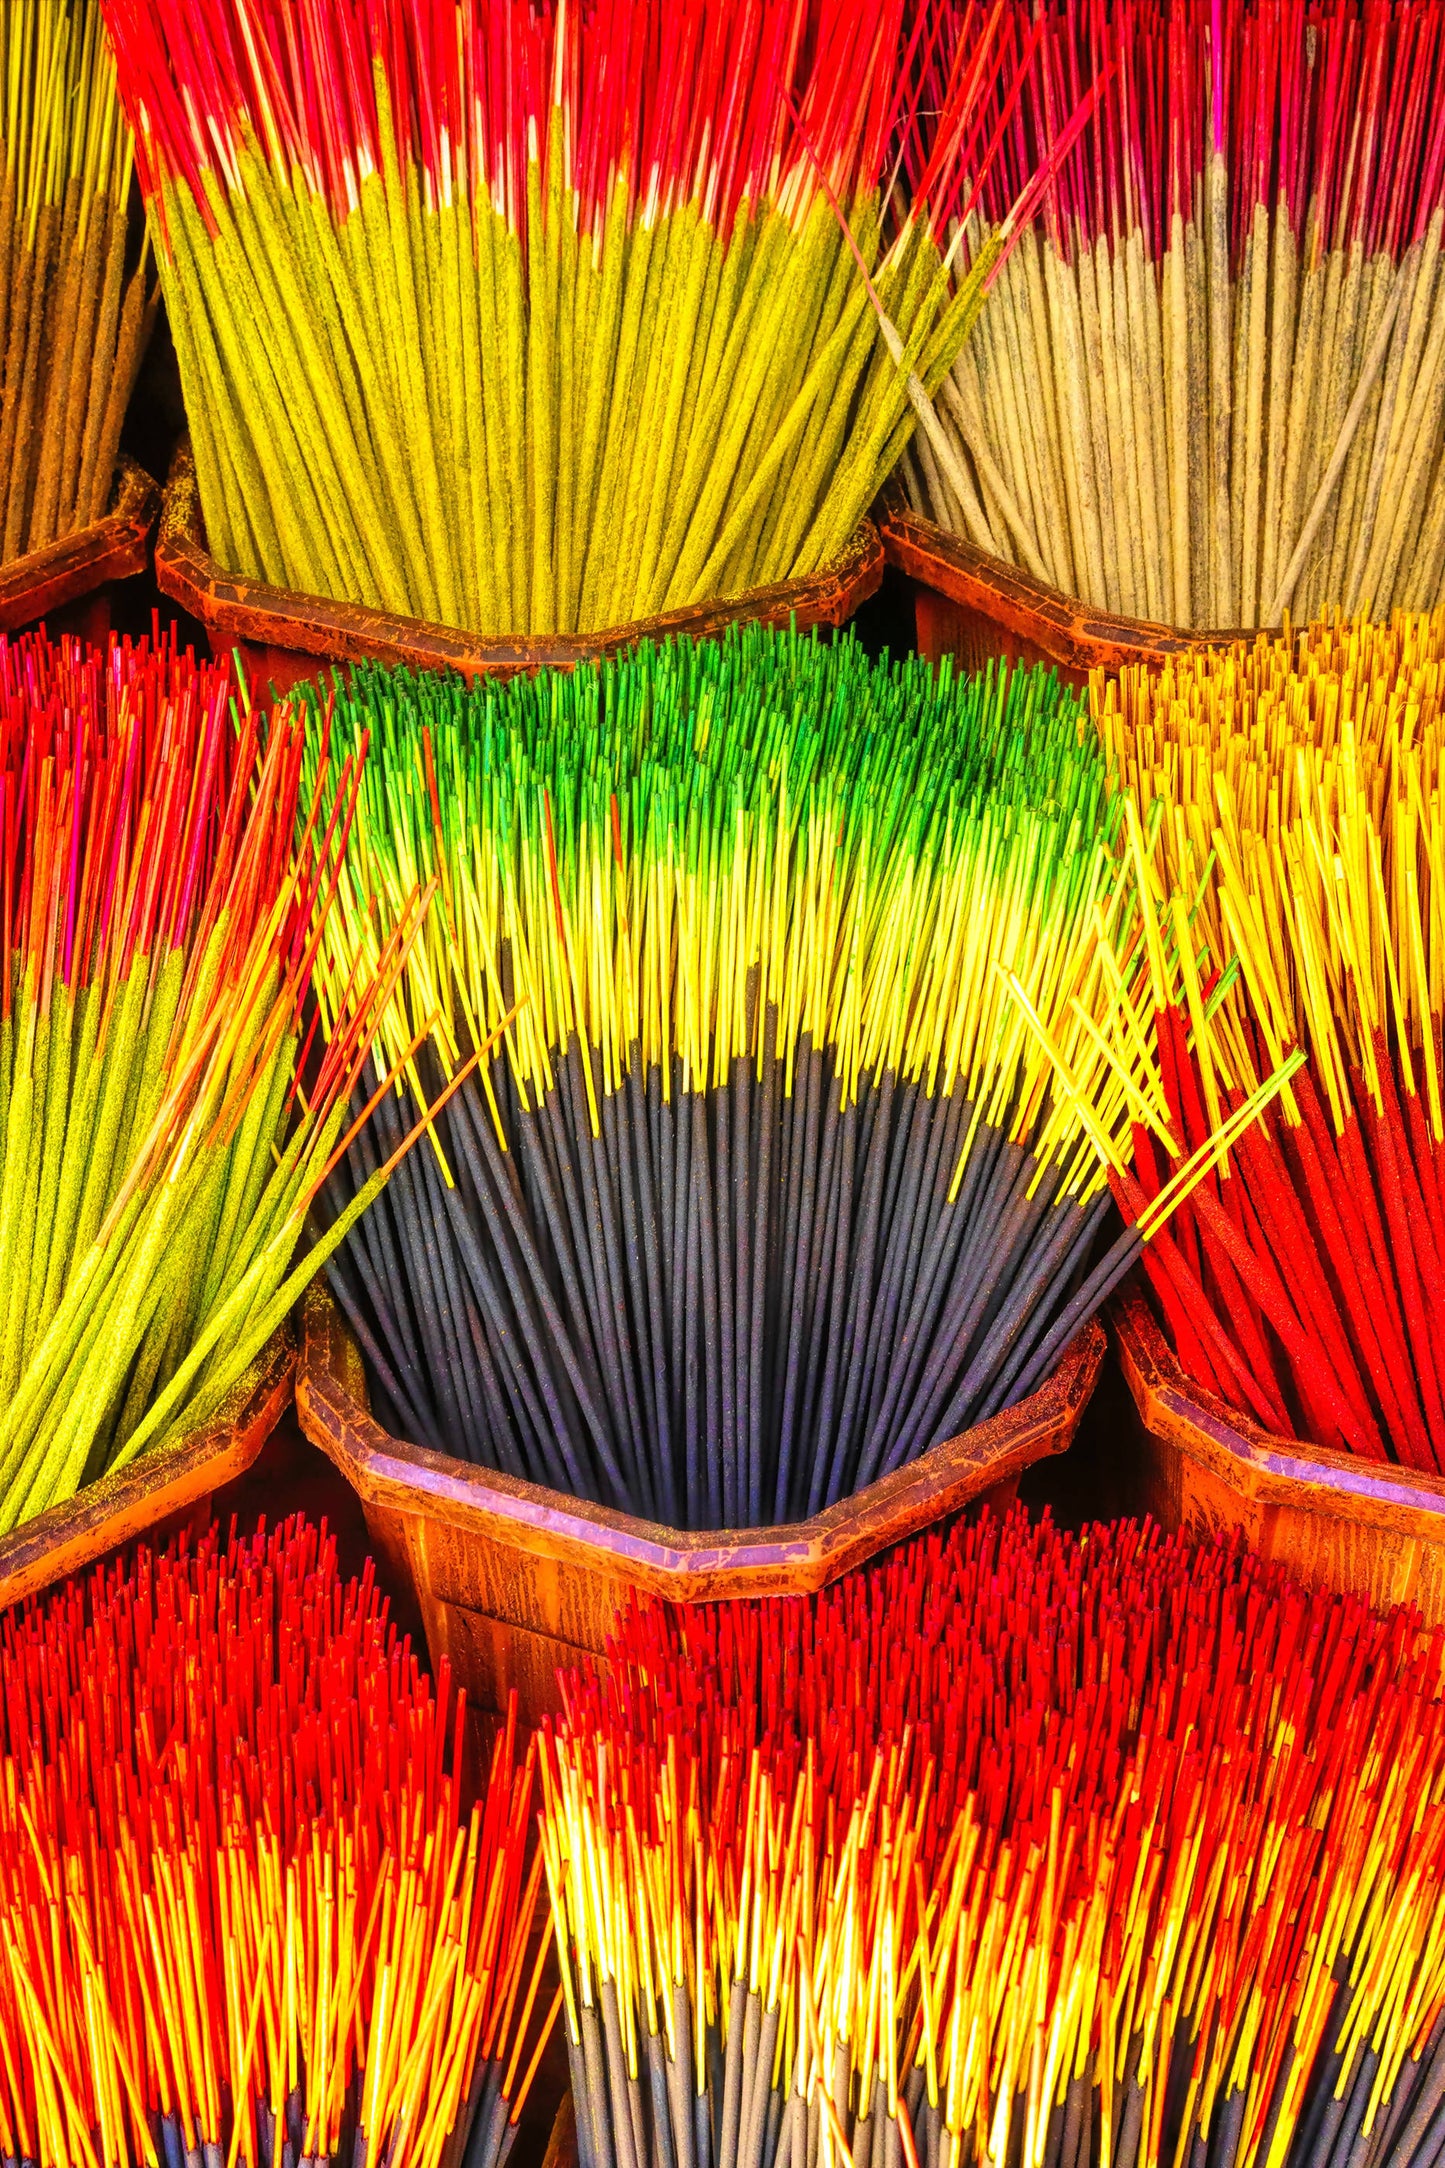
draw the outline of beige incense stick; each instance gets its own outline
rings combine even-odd
[[[1260,578],[1259,559],[1263,463],[1259,455],[1266,436],[1264,413],[1268,366],[1266,334],[1270,224],[1267,206],[1258,202],[1252,218],[1246,270],[1238,311],[1245,326],[1244,404],[1235,468],[1243,484],[1237,498],[1232,498],[1239,534],[1238,625],[1249,629],[1258,623]]]
[[[1063,292],[1065,272],[1052,245],[1045,249],[1043,263],[1048,301],[1048,335],[1045,351],[1050,355],[1052,380],[1060,422],[1061,465],[1076,589],[1092,602],[1098,599],[1096,568],[1090,559],[1087,530],[1082,511],[1080,469],[1086,455],[1091,459],[1091,452],[1083,441],[1082,397],[1077,375],[1077,349],[1068,337],[1070,320]]]
[[[1139,421],[1128,310],[1125,246],[1116,238],[1108,249],[1108,277],[1111,315],[1111,348],[1117,385],[1118,435],[1120,450],[1120,491],[1124,501],[1131,565],[1126,606],[1135,615],[1150,613],[1150,583],[1146,563],[1146,533],[1139,485],[1143,467],[1138,438]]]
[[[1395,424],[1380,493],[1380,508],[1361,580],[1361,606],[1378,611],[1388,608],[1392,569],[1403,542],[1400,524],[1408,506],[1408,478],[1419,470],[1425,470],[1431,447],[1423,441],[1445,325],[1445,279],[1436,271],[1428,325],[1422,322],[1423,344],[1413,380],[1405,374],[1395,402]]]
[[[1076,266],[1085,399],[1093,457],[1092,467],[1098,512],[1102,591],[1105,607],[1117,613],[1121,607],[1121,585],[1129,573],[1123,527],[1123,492],[1114,475],[1119,452],[1116,404],[1110,404],[1111,363],[1106,351],[1106,311],[1099,294],[1097,255],[1081,234],[1076,240]]]
[[[1262,510],[1258,580],[1252,586],[1256,615],[1244,619],[1247,626],[1259,623],[1265,593],[1274,591],[1280,560],[1283,489],[1294,360],[1298,279],[1298,252],[1296,238],[1286,207],[1279,205],[1273,215],[1269,346],[1268,351],[1268,421],[1263,440]]]
[[[1063,443],[1064,422],[1057,396],[1057,379],[1051,356],[1050,320],[1044,269],[1045,235],[1036,230],[1023,236],[1016,253],[1023,261],[1026,277],[1027,313],[1019,312],[1021,343],[1026,323],[1031,329],[1032,351],[1035,359],[1032,377],[1022,381],[1024,393],[1032,385],[1042,432],[1041,443],[1047,447],[1045,494],[1051,514],[1046,524],[1056,553],[1071,564],[1070,584],[1079,577],[1080,567],[1071,549],[1071,531]]]
[[[1230,480],[1233,338],[1228,256],[1228,184],[1224,158],[1217,150],[1208,159],[1205,177],[1205,222],[1207,277],[1207,325],[1209,380],[1208,413],[1208,473],[1210,568],[1210,624],[1229,625],[1235,622]]]
[[[1000,509],[1028,570],[1039,580],[1047,583],[1049,576],[1030,531],[988,449],[985,433],[973,399],[965,394],[966,377],[958,370],[944,382],[941,394],[989,490]],[[924,425],[929,441],[941,460],[945,448],[952,463],[952,449],[946,429],[941,428],[933,402],[926,402],[932,422]],[[960,479],[967,481],[967,468],[956,461],[947,468],[952,482],[955,467]],[[911,394],[916,377],[909,382]]]
[[[1174,622],[1187,627],[1194,623],[1190,539],[1189,372],[1184,221],[1176,211],[1171,222],[1170,244],[1164,262],[1163,285],[1165,304],[1162,312],[1164,340],[1166,409],[1168,417],[1170,530]]]
[[[1438,461],[1427,499],[1429,509],[1415,553],[1413,579],[1401,598],[1402,607],[1410,611],[1428,611],[1437,608],[1445,599],[1445,476]]]
[[[1186,411],[1189,479],[1188,530],[1190,551],[1191,625],[1211,623],[1210,462],[1209,458],[1210,410],[1205,250],[1197,213],[1185,226],[1186,343],[1188,386]]]
[[[1377,433],[1384,380],[1400,319],[1408,307],[1408,281],[1405,295],[1397,303],[1384,366],[1376,375],[1342,475],[1332,521],[1332,539],[1327,561],[1321,564],[1319,578],[1324,596],[1337,597],[1342,593],[1348,573],[1348,560],[1358,522],[1370,461],[1370,450]],[[1361,349],[1369,354],[1391,298],[1397,268],[1384,250],[1374,253],[1366,272]]]
[[[1414,244],[1403,261],[1409,279],[1407,297],[1397,309],[1370,442],[1370,456],[1357,509],[1349,560],[1341,588],[1345,608],[1352,613],[1357,607],[1385,478],[1391,445],[1396,436],[1397,410],[1420,299],[1422,277],[1428,278],[1425,258],[1419,244]]]
[[[1132,323],[1140,328],[1136,365],[1142,381],[1148,432],[1141,432],[1147,464],[1141,483],[1146,503],[1153,501],[1148,523],[1153,539],[1153,557],[1158,594],[1158,618],[1171,624],[1179,620],[1172,566],[1170,483],[1161,289],[1145,264],[1143,231],[1135,226],[1130,235],[1129,266]]]
[[[1332,496],[1389,345],[1395,315],[1408,280],[1408,265],[1402,265],[1396,276],[1386,308],[1316,494],[1267,615],[1267,623],[1278,624],[1289,605],[1295,585]]]
[[[1220,474],[1212,422],[1201,422],[1179,385],[1198,375],[1204,353],[1191,335],[1188,231],[1153,279],[1134,236],[1113,251],[1098,243],[1076,274],[1043,242],[1051,341],[1040,354],[1029,336],[1032,316],[1004,308],[936,406],[985,517],[967,522],[975,541],[991,526],[999,551],[1049,583],[1071,585],[1091,604],[1170,622],[1193,622],[1196,584],[1211,616],[1228,605],[1252,625],[1335,605],[1386,608],[1394,592],[1417,592],[1412,549],[1435,550],[1431,486],[1445,429],[1445,290],[1436,220],[1429,243],[1412,245],[1396,268],[1385,255],[1351,264],[1340,251],[1304,283],[1305,306],[1293,339],[1303,374],[1283,368],[1270,336],[1285,303],[1254,276],[1269,261],[1289,275],[1293,237],[1259,207],[1242,268],[1229,294],[1232,323],[1229,483]],[[1059,417],[1063,487],[1054,481],[1046,421]],[[1285,533],[1289,556],[1270,589],[1261,585]],[[1216,380],[1222,358],[1205,339],[1212,398],[1225,398]],[[1067,544],[1076,537],[1083,554],[1079,573],[1069,571]],[[1318,382],[1325,392],[1317,413],[1304,386]],[[1294,518],[1286,509],[1307,485],[1310,493]],[[1229,537],[1228,575],[1221,576],[1219,550]]]
[[[1069,10],[1030,13],[1047,49],[1042,92],[1027,92],[1020,146],[1051,170],[1034,230],[1018,249],[1022,271],[980,342],[977,369],[961,370],[959,400],[938,402],[1009,561],[1024,563],[1019,522],[1060,589],[1090,605],[1186,628],[1251,628],[1361,605],[1382,613],[1404,597],[1435,593],[1442,524],[1434,498],[1445,470],[1445,160],[1442,151],[1445,16],[1425,0],[1396,0],[1365,37],[1356,0],[1304,23],[1262,14],[1257,0],[1227,19],[1202,1],[1198,8],[1145,10],[1122,26],[1110,69],[1101,76],[1094,31]],[[1097,93],[1079,155],[1060,145],[1058,86],[1078,81]],[[1016,517],[1007,518],[993,476],[1006,485]]]
[[[1434,469],[1442,416],[1445,411],[1445,295],[1436,304],[1428,343],[1411,402],[1401,454],[1387,481],[1385,502],[1395,508],[1388,541],[1379,561],[1379,597],[1376,608],[1386,609],[1392,601],[1411,530],[1421,520],[1426,486]]]
[[[1051,434],[1051,403],[1047,398],[1050,374],[1032,349],[1033,326],[1029,308],[1027,267],[1023,259],[1034,238],[1028,234],[1007,262],[974,335],[990,354],[989,397],[985,399],[978,367],[964,369],[963,364],[978,357],[965,355],[955,374],[966,374],[969,409],[978,419],[977,442],[986,449],[988,431],[981,418],[992,409],[998,415],[1009,484],[1044,572],[1040,576],[1054,585],[1065,573],[1054,558],[1065,542],[1066,525]],[[1032,379],[1040,389],[1035,399],[1020,399],[1019,388]],[[1022,361],[1027,342],[1031,364],[1026,371]]]
[[[1331,270],[1321,348],[1324,365],[1308,488],[1311,510],[1317,501],[1325,466],[1338,439],[1351,398],[1351,389],[1358,379],[1364,346],[1360,344],[1360,303],[1363,269],[1361,250],[1354,244],[1331,252]],[[1299,583],[1302,614],[1309,615],[1331,550],[1339,492],[1337,487],[1326,494]]]

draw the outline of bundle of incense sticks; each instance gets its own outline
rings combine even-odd
[[[123,419],[148,336],[157,296],[148,248],[128,217],[133,145],[122,114],[97,0],[4,0],[0,7],[0,84],[3,170],[0,198],[0,561],[23,555],[100,517],[107,508]]]
[[[1310,1593],[1222,1540],[1199,1548],[1128,1521],[1065,1538],[1018,1512],[911,1545],[816,1597],[636,1612],[619,1631],[607,1679],[574,1678],[566,1718],[542,1752],[545,1858],[560,1959],[582,2168],[867,2168],[1406,2168],[1428,2168],[1445,2137],[1445,1649],[1404,1610],[1376,1619],[1354,1600]]]
[[[381,11],[332,0],[294,15],[219,0],[106,0],[180,360],[209,544],[225,566],[282,585],[496,634],[589,631],[818,569],[840,553],[912,427],[909,379],[936,386],[975,315],[1001,240],[987,237],[956,278],[935,236],[971,208],[997,136],[988,94],[1007,100],[1030,43],[998,7],[965,0],[948,75],[925,108],[909,102],[920,50],[936,37],[932,0],[914,23],[905,0],[862,11],[843,0],[623,0],[569,7],[556,0],[413,0]],[[916,186],[900,224],[887,213],[898,136],[913,146]],[[886,310],[898,357],[883,342],[874,304]]]
[[[264,737],[253,714],[232,718],[229,667],[199,664],[171,644],[111,644],[108,653],[34,636],[0,646],[0,1279],[0,1530],[13,1525],[210,1415],[283,1318],[311,1264],[292,1272],[292,1256],[311,1201],[336,1151],[361,1063],[401,966],[415,907],[403,901],[396,939],[333,1005],[334,1033],[294,1105],[299,1013],[334,887],[333,859],[356,801],[357,754],[334,770],[324,743],[310,757],[329,798],[329,824],[319,821],[320,791],[302,786],[304,719],[276,710]]]
[[[915,507],[1092,607],[1187,627],[1267,627],[1328,612],[1431,608],[1445,596],[1445,264],[1445,18],[1432,0],[1054,0],[1043,14],[1043,46],[992,182],[1003,193],[1055,144],[1061,118],[1084,84],[1099,86],[1086,130],[1059,165],[1038,222],[1009,258],[986,317],[941,392],[947,461],[919,439],[909,481]]]
[[[1133,1128],[1095,1129],[1126,1213],[1136,1212],[1266,1071],[1295,1065],[1277,1108],[1242,1129],[1195,1188],[1172,1230],[1148,1251],[1149,1278],[1170,1337],[1188,1374],[1272,1431],[1435,1472],[1445,1467],[1439,1344],[1445,1240],[1445,1112],[1442,1108],[1442,835],[1439,790],[1445,616],[1339,626],[1188,659],[1091,688],[1095,713],[1125,800],[1125,837],[1145,923],[1134,953],[1111,969],[1113,990],[1067,1057],[1069,1085],[1086,1103],[1101,1082],[1140,1090]]]
[[[428,1041],[328,1192],[339,1213],[472,1047],[499,1040],[328,1271],[367,1360],[383,1420],[416,1442],[672,1525],[700,1528],[782,1522],[817,1512],[1029,1393],[1050,1371],[1096,1301],[1089,1254],[1110,1203],[1092,1147],[1028,1017],[1068,1030],[1098,911],[1120,908],[1101,755],[1074,698],[1041,673],[936,679],[921,662],[871,665],[850,638],[831,644],[754,629],[496,688],[359,669],[326,700],[337,744],[373,743],[317,981],[323,1007],[375,964],[399,906],[420,878],[440,888],[381,1032],[390,1062]]]
[[[485,1781],[468,1813],[462,1795],[463,1706],[442,1663],[434,1689],[389,1620],[371,1573],[343,1584],[332,1539],[299,1521],[222,1546],[214,1529],[198,1545],[104,1569],[0,1625],[0,1691],[7,1778],[0,1801],[0,2146],[6,2160],[60,2168],[181,2168],[181,2164],[434,2168],[445,2158],[498,2168],[511,2151],[522,2107],[561,2000],[536,2024],[546,1936],[528,1957],[541,1862],[527,1863],[534,1750],[517,1759],[512,1718],[499,1728]]]

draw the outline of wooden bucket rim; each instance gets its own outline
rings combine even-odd
[[[250,1469],[290,1400],[296,1360],[295,1336],[288,1321],[276,1332],[235,1383],[209,1422],[152,1455],[145,1455],[21,1524],[0,1540],[0,1612],[85,1569]]]
[[[881,584],[885,567],[884,547],[874,522],[865,515],[835,562],[817,574],[751,590],[737,599],[681,608],[593,634],[484,638],[428,621],[307,595],[227,572],[208,552],[192,450],[184,439],[175,453],[164,493],[154,566],[159,589],[203,623],[215,646],[242,640],[336,663],[370,660],[425,669],[452,668],[465,677],[506,677],[546,667],[568,668],[679,634],[702,636],[734,621],[842,626]]]
[[[0,632],[11,632],[36,621],[108,583],[145,570],[149,540],[161,503],[161,493],[155,480],[129,455],[122,453],[117,457],[110,510],[97,521],[0,566]]]
[[[1082,672],[1161,662],[1180,653],[1223,648],[1277,634],[1261,630],[1183,629],[1098,611],[982,549],[894,499],[883,503],[880,531],[886,561],[917,582],[983,616],[1037,648],[1056,666]]]
[[[1167,1342],[1138,1281],[1132,1278],[1111,1301],[1108,1312],[1110,1331],[1125,1379],[1145,1428],[1251,1501],[1347,1517],[1355,1522],[1409,1533],[1431,1544],[1445,1544],[1445,1477],[1369,1460],[1341,1450],[1278,1437],[1188,1378]]]
[[[1048,1382],[1013,1409],[1005,1410],[812,1518],[766,1531],[677,1531],[391,1437],[352,1393],[341,1366],[356,1349],[329,1293],[317,1280],[304,1297],[296,1392],[297,1419],[304,1436],[330,1458],[364,1502],[485,1537],[502,1548],[547,1555],[631,1582],[644,1591],[680,1601],[813,1591],[894,1542],[906,1539],[1038,1460],[1067,1449],[1096,1381],[1106,1342],[1100,1322],[1093,1318],[1074,1336]]]

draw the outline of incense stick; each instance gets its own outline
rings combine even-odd
[[[434,1690],[389,1619],[369,1562],[359,1581],[342,1582],[333,1539],[296,1520],[272,1534],[222,1543],[214,1527],[198,1545],[107,1567],[0,1625],[7,1783],[0,1807],[0,2143],[6,2156],[77,2168],[175,2168],[183,2162],[437,2168],[455,2130],[471,2168],[502,2168],[556,2011],[528,1949],[541,1869],[527,1861],[534,1755],[518,1755],[514,1711],[499,1728],[475,1805],[463,1806],[464,1707],[442,1663]]]
[[[232,714],[231,672],[165,644],[114,642],[104,652],[37,636],[0,644],[0,1269],[7,1295],[0,1351],[0,1528],[7,1529],[207,1419],[279,1325],[312,1266],[291,1267],[299,1230],[342,1134],[355,1083],[395,980],[421,899],[401,899],[399,940],[333,1004],[334,1030],[299,1087],[300,1017],[356,791],[360,755],[334,765],[323,740],[308,755],[329,807],[302,791],[302,719],[279,706],[263,731],[254,713]]]
[[[934,235],[972,200],[990,153],[982,118],[989,85],[1017,74],[1022,42],[1000,13],[969,0],[953,76],[925,111],[909,104],[911,56],[930,31],[897,0],[869,13],[832,0],[772,0],[743,11],[714,0],[613,0],[598,9],[469,0],[460,12],[422,0],[367,19],[335,0],[288,23],[210,0],[180,21],[166,0],[108,8],[177,343],[210,549],[228,569],[285,586],[495,634],[588,632],[818,570],[840,554],[912,428],[909,372],[934,389],[977,312],[995,244],[955,279]],[[885,350],[834,206],[839,206],[904,346],[902,370]],[[912,208],[896,222],[887,196],[900,136],[915,148]]]
[[[1362,608],[1387,621],[1392,608],[1429,609],[1445,597],[1445,529],[1437,516],[1445,429],[1445,283],[1441,263],[1445,170],[1442,17],[1429,0],[1329,7],[1302,0],[1192,0],[1183,8],[1067,0],[1044,14],[1042,49],[985,200],[1001,203],[1035,163],[1052,156],[1067,108],[1092,83],[1098,98],[1079,141],[1055,163],[1036,229],[996,273],[990,310],[944,389],[941,412],[978,487],[974,514],[930,475],[919,447],[904,466],[913,506],[1094,608],[1184,627],[1250,628]]]
[[[1420,2168],[1433,2157],[1445,2072],[1442,1642],[1403,1610],[1375,1619],[1359,1602],[1305,1590],[1223,1539],[1202,1545],[1127,1521],[1066,1537],[1017,1513],[914,1543],[814,1598],[631,1612],[616,1636],[605,1675],[569,1678],[566,1715],[542,1756],[544,1857],[562,1974],[582,2163],[685,2161],[702,2168],[1003,2168],[1164,2168],[1365,2161]]]
[[[1147,1258],[1150,1283],[1183,1366],[1198,1382],[1277,1432],[1435,1472],[1445,1466],[1445,1434],[1437,1361],[1442,1153],[1441,1065],[1439,727],[1445,620],[1397,617],[1390,629],[1343,625],[1170,663],[1154,677],[1134,671],[1090,694],[1115,775],[1127,793],[1131,864],[1148,920],[1173,938],[1142,946],[1100,1030],[1097,1059],[1160,1080],[1169,1114],[1115,1139],[1114,1179],[1129,1212],[1142,1211],[1172,1170],[1287,1055],[1298,1067],[1269,1119],[1248,1123],[1198,1186],[1177,1223],[1170,1255]]]
[[[1060,1315],[1075,1295],[1108,1200],[1091,1151],[1013,1001],[1008,972],[1042,1014],[1066,1013],[1112,864],[1102,765],[1073,698],[1041,673],[936,679],[919,663],[872,666],[847,638],[829,645],[753,629],[712,644],[673,643],[602,667],[484,688],[361,670],[326,696],[339,746],[371,733],[372,750],[318,983],[323,1003],[370,964],[413,880],[435,879],[438,895],[380,1039],[394,1064],[436,1013],[432,1037],[329,1192],[334,1211],[484,1034],[502,1038],[329,1270],[387,1421],[419,1443],[678,1526],[743,1526],[815,1513],[1031,1390]]]
[[[154,315],[157,292],[146,247],[129,219],[133,145],[117,97],[114,65],[95,0],[5,0],[0,17],[0,395],[0,562],[25,554],[100,519],[108,506],[122,423]]]
[[[1116,810],[1075,700],[1041,672],[936,677],[921,663],[869,665],[857,647],[750,630],[497,688],[358,669],[323,700],[341,744],[374,741],[317,984],[322,1004],[375,966],[401,900],[419,878],[437,889],[379,1041],[405,1081],[327,1192],[342,1213],[374,1164],[484,1038],[498,1042],[328,1270],[386,1422],[418,1443],[673,1526],[723,1528],[799,1520],[847,1497],[1035,1390],[1138,1252],[1137,1229],[1092,1254],[1112,1212],[1090,1125],[1130,1120],[1130,1087],[1105,1074],[1098,1101],[1052,1084],[1056,1046],[1093,1027],[1099,918],[1128,946],[1137,911],[1115,869]],[[1152,1207],[1151,1233],[1187,1192],[1198,1166]]]

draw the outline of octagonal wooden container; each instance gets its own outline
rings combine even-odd
[[[1208,1532],[1238,1528],[1254,1549],[1285,1564],[1302,1583],[1357,1594],[1375,1606],[1412,1601],[1429,1624],[1445,1623],[1445,1479],[1373,1462],[1344,1452],[1275,1437],[1187,1378],[1165,1338],[1140,1285],[1131,1281],[1116,1299],[1109,1314],[1111,1338],[1133,1403],[1136,1458],[1130,1503],[1155,1515],[1164,1526]]]
[[[990,657],[1055,667],[1064,680],[1082,687],[1095,667],[1114,672],[1128,665],[1155,663],[1184,650],[1227,646],[1256,635],[1226,631],[1185,631],[1093,610],[914,512],[895,497],[890,498],[880,527],[886,559],[906,575],[912,591],[918,649],[932,662],[951,655],[966,669],[981,669]]]
[[[133,460],[122,453],[117,463],[109,511],[100,520],[0,566],[0,633],[14,633],[45,620],[53,635],[71,631],[93,641],[103,639],[111,627],[111,590],[116,583],[145,571],[149,558],[149,543],[161,499],[156,482]]]
[[[1052,1378],[1033,1395],[805,1522],[752,1531],[675,1531],[390,1437],[369,1413],[362,1359],[328,1291],[318,1280],[304,1297],[296,1411],[303,1434],[332,1459],[360,1496],[372,1543],[391,1580],[414,1593],[434,1664],[445,1654],[472,1705],[499,1710],[515,1688],[522,1716],[531,1723],[560,1706],[556,1670],[602,1654],[609,1631],[634,1589],[681,1603],[812,1592],[891,1545],[971,1504],[1009,1505],[1025,1467],[1070,1445],[1105,1352],[1103,1328],[1091,1321],[1070,1344]]]
[[[815,575],[753,590],[735,599],[679,609],[594,634],[482,638],[453,628],[278,588],[228,572],[209,555],[192,453],[182,444],[167,482],[155,557],[156,580],[163,592],[202,622],[215,652],[238,651],[249,684],[283,693],[299,681],[317,678],[332,665],[366,659],[418,669],[451,668],[470,680],[480,676],[504,678],[546,667],[568,668],[672,635],[715,636],[732,622],[752,621],[781,626],[842,626],[881,584],[885,565],[882,544],[873,521],[863,519],[838,561]]]
[[[140,1536],[159,1546],[184,1524],[202,1527],[209,1519],[213,1494],[252,1466],[292,1397],[296,1339],[286,1323],[243,1374],[211,1421],[195,1432],[82,1489],[73,1498],[53,1506],[0,1539],[0,1610],[37,1594]]]

